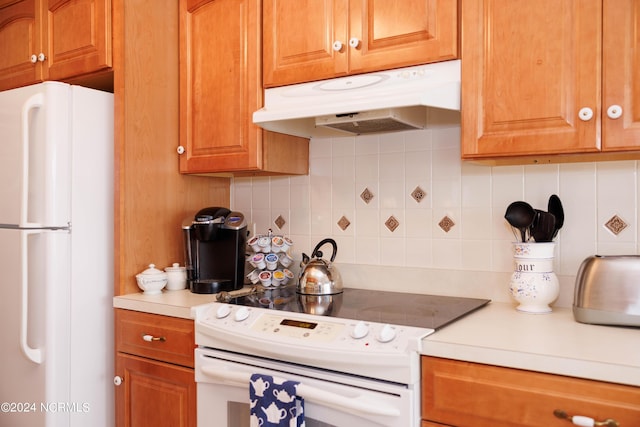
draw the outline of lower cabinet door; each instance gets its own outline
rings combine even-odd
[[[121,427],[158,426],[196,427],[196,386],[193,369],[178,366],[122,353],[118,353],[116,359],[116,374],[120,378],[116,387],[116,426]]]

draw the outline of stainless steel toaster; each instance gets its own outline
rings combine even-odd
[[[576,279],[573,308],[573,312],[575,320],[582,323],[640,327],[640,255],[608,256],[594,255],[585,259],[580,266]]]

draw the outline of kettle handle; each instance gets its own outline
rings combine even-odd
[[[330,243],[332,246],[333,250],[332,255],[329,262],[333,262],[336,256],[337,252],[337,246],[336,241],[330,238],[326,238],[319,242],[314,249],[311,256],[313,258],[318,257],[322,257],[322,252],[318,251],[320,250],[318,249],[326,243]]]
[[[302,260],[300,264],[301,269],[305,269],[304,268],[310,261],[310,257],[304,253],[302,253]]]

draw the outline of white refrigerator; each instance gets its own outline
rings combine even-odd
[[[22,427],[114,426],[113,375],[114,366],[112,298],[113,294],[113,151],[113,94],[57,82],[44,83],[0,92],[0,426]]]

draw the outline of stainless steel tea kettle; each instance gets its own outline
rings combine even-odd
[[[311,256],[313,259],[303,253],[303,259],[300,265],[301,269],[297,286],[297,292],[301,294],[312,295],[329,295],[342,293],[343,289],[342,280],[339,272],[332,264],[335,258],[337,251],[337,243],[332,239],[328,238],[319,242],[314,249]],[[323,253],[319,250],[325,243],[330,243],[333,248],[333,252],[330,261],[322,260]]]

